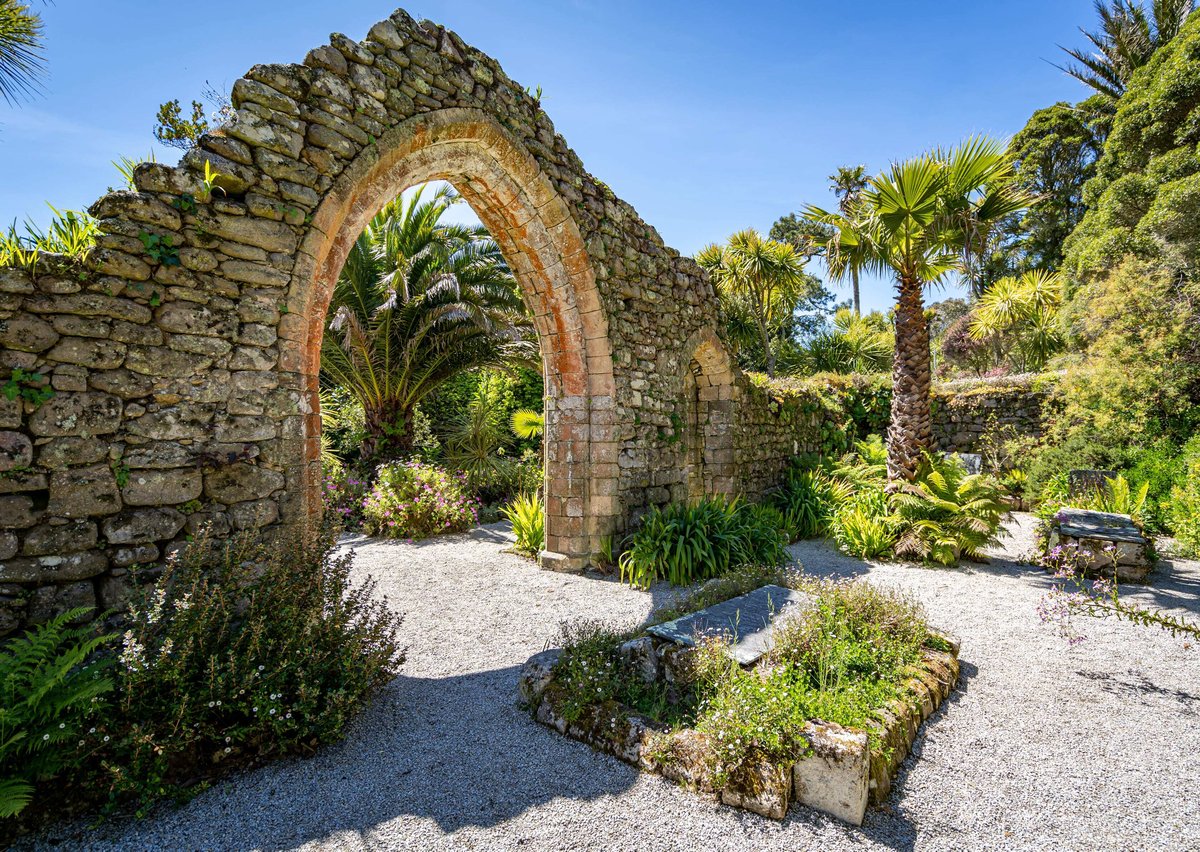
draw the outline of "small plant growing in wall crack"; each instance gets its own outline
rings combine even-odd
[[[205,164],[204,177],[201,183],[203,198],[206,201],[211,200],[214,191],[220,191],[224,196],[225,190],[217,184],[224,175],[212,168],[211,162],[206,159]]]
[[[171,202],[171,206],[183,213],[195,212],[196,208],[196,201],[195,196],[191,193],[181,193],[176,199]]]
[[[39,407],[55,395],[55,391],[49,386],[44,384],[45,378],[42,374],[35,372],[29,372],[17,366],[3,386],[0,386],[0,393],[9,401],[21,399],[35,407]]]
[[[142,231],[138,236],[144,246],[145,254],[157,263],[167,266],[179,266],[180,260],[178,248],[174,246],[174,238],[170,235],[160,235]]]
[[[110,466],[117,484],[119,488],[124,488],[128,483],[130,475],[130,468],[120,459],[115,459],[110,462]]]

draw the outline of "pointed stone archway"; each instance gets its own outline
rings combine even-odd
[[[288,483],[304,497],[298,511],[309,514],[318,507],[320,408],[317,397],[321,345],[332,288],[357,237],[380,208],[406,188],[433,180],[448,180],[462,194],[497,241],[532,310],[543,355],[546,393],[546,542],[541,561],[549,568],[582,568],[596,544],[591,537],[616,527],[616,443],[612,438],[614,382],[608,330],[588,253],[566,204],[529,153],[493,118],[477,110],[455,108],[422,113],[386,132],[344,169],[313,213],[288,294],[288,304],[297,321],[281,323],[280,370],[294,376],[304,400],[305,415]]]

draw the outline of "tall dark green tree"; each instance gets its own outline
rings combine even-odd
[[[536,360],[537,351],[527,310],[497,246],[482,226],[453,225],[440,220],[458,196],[446,187],[427,200],[419,189],[410,199],[399,198],[384,207],[356,241],[334,290],[321,355],[322,381],[344,387],[364,409],[366,436],[361,449],[364,459],[405,455],[412,450],[414,408],[419,402],[451,378],[470,369]]]
[[[1005,240],[998,250],[1004,257],[990,280],[1035,269],[1056,270],[1062,263],[1064,242],[1082,218],[1085,210],[1083,185],[1094,175],[1096,162],[1102,152],[1107,118],[1099,110],[1094,98],[1076,105],[1061,102],[1035,112],[1009,145],[1014,160],[1016,182],[1035,199],[1030,207],[1005,224]]]

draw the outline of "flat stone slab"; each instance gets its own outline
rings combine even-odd
[[[1063,508],[1057,515],[1059,534],[1070,537],[1145,544],[1146,540],[1129,516],[1119,514],[1072,508]]]
[[[768,585],[748,593],[674,620],[648,628],[647,633],[683,646],[695,647],[697,637],[708,635],[727,635],[731,641],[730,654],[740,665],[750,665],[772,648],[773,619],[789,605],[808,606],[811,598],[805,593],[775,585]]]

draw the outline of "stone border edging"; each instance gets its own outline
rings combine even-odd
[[[870,750],[868,732],[813,719],[803,732],[813,751],[795,764],[791,771],[764,763],[752,766],[718,793],[723,803],[782,820],[794,801],[860,826],[868,803],[881,804],[891,792],[893,779],[915,740],[921,725],[952,692],[959,678],[959,643],[955,638],[940,634],[950,649],[944,652],[925,647],[921,663],[913,667],[911,678],[905,684],[908,699],[897,699],[881,712],[870,731],[880,745]],[[689,728],[668,733],[661,724],[613,700],[589,706],[577,720],[569,723],[558,709],[565,697],[563,688],[556,683],[553,670],[562,652],[556,648],[532,656],[523,667],[517,684],[521,700],[539,723],[645,771],[654,772],[696,791],[716,794],[704,764],[704,735]]]

